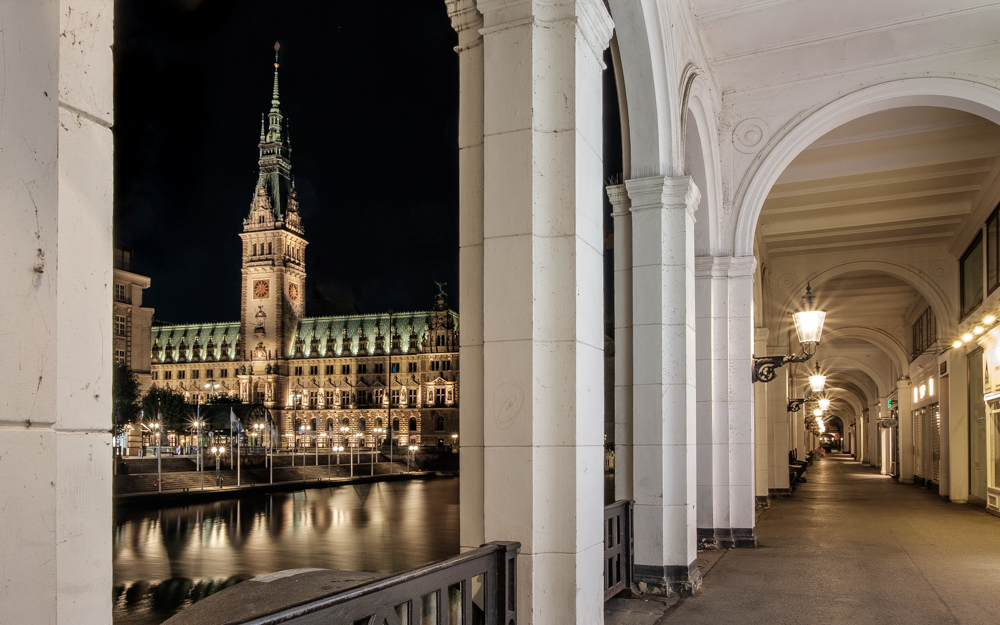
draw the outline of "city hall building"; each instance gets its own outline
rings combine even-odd
[[[391,437],[398,445],[443,446],[457,443],[459,390],[458,315],[449,309],[443,288],[429,311],[305,318],[306,296],[305,236],[291,172],[290,147],[280,108],[277,62],[275,65],[271,107],[260,133],[259,177],[242,231],[242,293],[240,322],[154,326],[151,330],[151,386],[179,390],[190,403],[205,403],[218,394],[266,406],[276,422],[281,447],[343,446],[372,448]]]

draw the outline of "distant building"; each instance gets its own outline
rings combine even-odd
[[[151,325],[154,309],[142,306],[143,290],[150,287],[150,278],[131,272],[132,251],[115,247],[114,251],[113,268],[113,317],[112,321],[113,345],[113,357],[116,363],[125,363],[136,375],[143,390],[148,388],[151,380],[150,337]]]
[[[259,177],[243,227],[241,320],[227,323],[157,326],[151,332],[152,384],[182,391],[191,402],[206,402],[214,393],[264,404],[274,415],[284,447],[339,444],[370,447],[389,436],[374,430],[385,427],[400,445],[448,446],[458,432],[458,316],[449,309],[442,289],[431,311],[305,318],[306,278],[304,255],[306,244],[294,184],[290,175],[290,145],[280,109],[277,67],[276,63],[271,107],[266,122],[262,120],[259,145]]]

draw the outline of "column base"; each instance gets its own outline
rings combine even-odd
[[[770,508],[770,496],[756,496],[756,510],[762,510]]]
[[[674,566],[668,565],[662,566],[634,564],[634,580],[641,593],[662,596],[690,596],[701,588],[702,576],[696,560],[685,566]]]
[[[720,549],[757,548],[755,528],[697,528],[699,549]]]
[[[791,497],[791,492],[790,488],[770,488],[769,491],[769,496],[773,498],[776,497]]]

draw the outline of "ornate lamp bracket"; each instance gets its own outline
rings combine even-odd
[[[787,408],[787,412],[798,412],[802,407],[806,400],[803,397],[798,399],[792,399],[788,401]]]
[[[802,353],[795,356],[775,356],[753,357],[752,368],[752,381],[766,383],[772,381],[775,376],[775,369],[790,363],[799,363],[808,361],[815,353],[816,349],[816,344],[812,343],[805,343],[802,347]]]

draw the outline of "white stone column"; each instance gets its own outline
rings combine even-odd
[[[767,412],[768,384],[754,384],[755,404],[755,428],[754,432],[755,446],[754,454],[755,458],[755,495],[757,502],[763,504],[767,502],[769,496],[768,485],[769,443],[767,435]],[[769,330],[765,327],[757,327],[755,331],[755,354],[766,355]]]
[[[612,22],[601,0],[576,0],[555,4],[500,0],[479,0],[484,24],[484,335],[485,422],[484,430],[485,540],[517,540],[523,547],[518,562],[518,620],[522,623],[601,623],[603,613],[603,436],[604,342],[603,321],[602,53],[611,37]]]
[[[6,238],[0,255],[6,270],[0,282],[8,296],[0,304],[0,314],[9,328],[6,357],[0,362],[0,379],[4,379],[5,402],[0,414],[0,546],[0,620],[13,623],[100,624],[111,623],[111,513],[112,450],[110,433],[112,362],[112,204],[113,192],[112,37],[113,3],[50,1],[3,4],[3,43],[0,54],[4,70],[0,102],[0,213]]]
[[[729,470],[728,385],[729,379],[728,342],[728,312],[727,257],[695,257],[696,371],[696,453],[697,536],[700,542],[725,548],[732,548],[732,540],[729,507]]]
[[[754,422],[752,373],[753,339],[753,278],[757,260],[752,256],[730,258],[727,263],[728,287],[728,395],[730,518],[734,547],[756,547],[755,523],[756,515],[756,501],[754,493]]]
[[[903,378],[897,381],[898,395],[898,425],[897,430],[899,453],[899,483],[909,484],[913,483],[914,471],[914,450],[911,381],[909,378]]]
[[[767,424],[769,445],[768,482],[768,488],[770,496],[785,496],[789,495],[788,462],[789,441],[788,437],[789,427],[788,423],[789,415],[787,411],[788,395],[788,382],[789,368],[785,366],[775,370],[775,378],[769,383]],[[805,403],[801,410],[806,410]]]
[[[462,313],[460,343],[462,407],[460,414],[460,430],[462,449],[460,456],[460,550],[465,551],[477,548],[485,542],[484,481],[484,459],[483,292],[483,183],[484,179],[483,156],[483,41],[479,31],[483,22],[474,0],[446,0],[449,15],[458,34],[459,84],[459,287]]]
[[[615,500],[633,499],[633,374],[633,343],[632,320],[633,297],[632,284],[632,219],[630,210],[631,204],[624,184],[607,186],[607,191],[612,207],[612,216],[614,220],[614,278],[615,338]]]
[[[951,349],[948,353],[948,368],[949,396],[948,400],[949,460],[950,469],[949,474],[950,483],[949,496],[952,502],[963,503],[968,502],[969,490],[969,435],[968,358],[965,349]]]
[[[626,181],[633,218],[634,425],[636,562],[635,573],[639,586],[651,592],[674,591],[687,594],[701,585],[696,556],[695,336],[694,218],[701,195],[689,177],[655,177]]]

